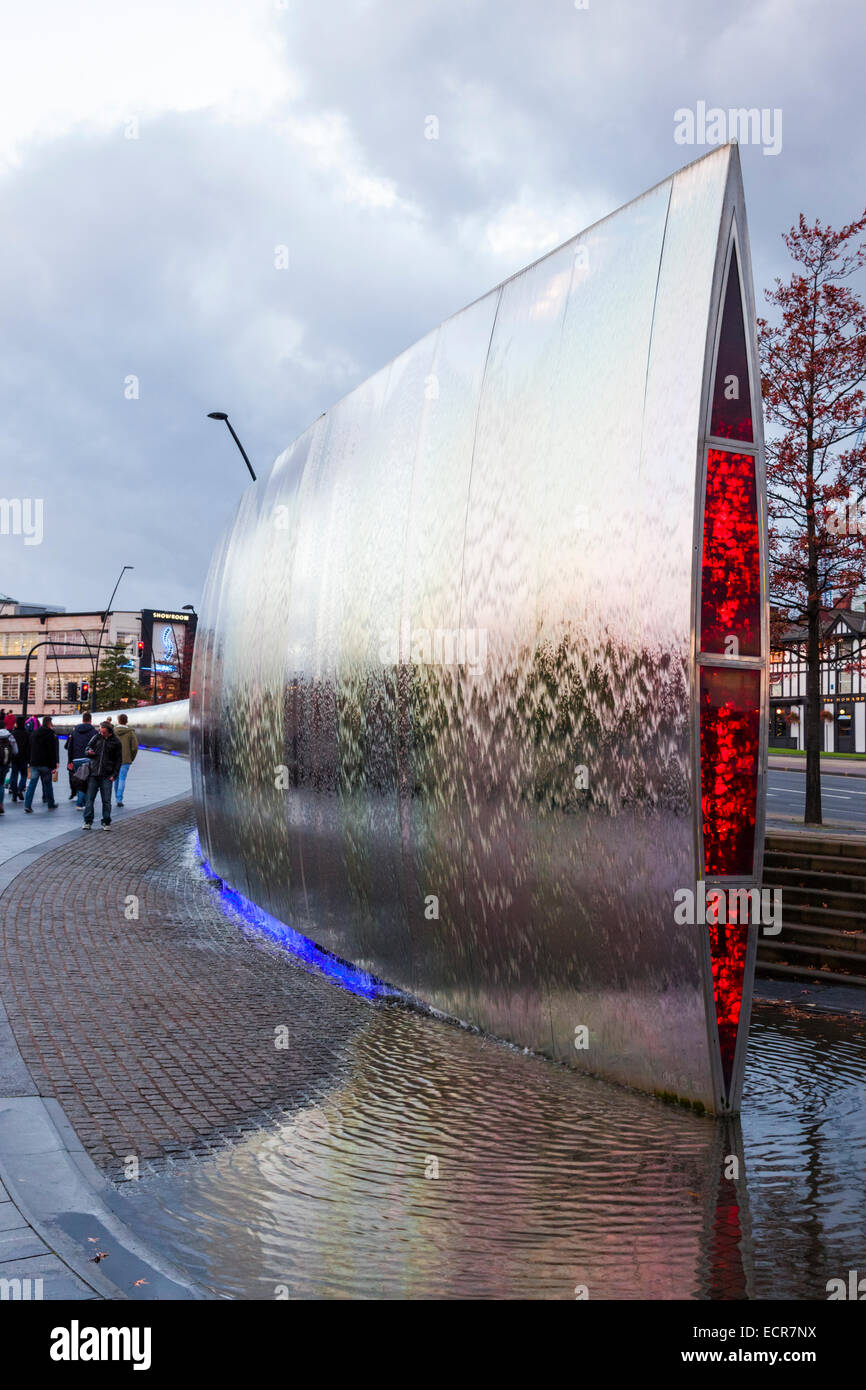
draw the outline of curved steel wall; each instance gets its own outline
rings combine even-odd
[[[198,631],[191,703],[193,782],[202,847],[217,873],[251,899],[322,946],[456,1017],[585,1070],[723,1110],[706,930],[674,924],[673,892],[696,883],[699,834],[695,752],[694,635],[703,409],[731,218],[745,231],[737,150],[726,146],[683,170],[456,315],[342,400],[277,459],[269,478],[248,489],[211,566]]]
[[[120,714],[125,713],[136,732],[140,746],[154,748],[158,750],[189,754],[189,701],[183,700],[158,705],[130,707],[99,712],[93,715],[94,729],[98,728],[101,719],[109,715],[116,724]],[[64,735],[81,722],[80,714],[52,715],[53,726],[58,733]]]

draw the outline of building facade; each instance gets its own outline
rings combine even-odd
[[[72,612],[9,601],[0,610],[0,707],[18,714],[24,710],[23,685],[30,653],[27,712],[65,714],[89,705],[97,663],[116,642],[125,647],[128,675],[149,691],[145,703],[159,703],[188,696],[190,664],[195,631],[195,613],[157,610],[102,612]],[[162,643],[154,661],[155,623]],[[167,628],[177,634],[171,644],[163,635]]]
[[[862,664],[866,656],[866,612],[846,608],[829,610],[825,615],[821,650],[820,673],[822,697],[823,751],[839,753],[866,753],[866,684]],[[770,678],[770,747],[796,750],[805,748],[806,654],[806,636],[804,628],[794,627],[775,643],[771,655]]]

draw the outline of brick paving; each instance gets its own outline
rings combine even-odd
[[[221,908],[215,890],[192,861],[192,807],[187,800],[138,816],[107,836],[94,831],[45,855],[11,883],[0,898],[0,992],[19,1048],[42,1095],[58,1099],[89,1155],[116,1181],[124,1176],[123,1159],[137,1156],[142,1172],[221,1145],[297,1105],[349,1066],[348,1047],[374,1006],[343,991],[274,948],[254,944]],[[289,1047],[275,1047],[275,1029],[283,1024],[289,1029]],[[124,917],[129,895],[139,898],[138,921]]]

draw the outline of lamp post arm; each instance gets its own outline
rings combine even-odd
[[[93,687],[91,706],[92,711],[96,712],[95,705],[97,694],[98,665],[100,657],[106,622],[112,611],[113,601],[120,583],[126,570],[134,567],[124,565],[122,569],[112,592],[107,609],[103,613],[95,664],[94,668]]]
[[[226,423],[244,459],[253,481],[257,481],[255,473],[248,457],[239,438],[234,429],[229,419],[226,417]]]
[[[24,684],[24,693],[22,703],[22,716],[26,719],[28,707],[29,677],[31,658],[34,652],[40,647],[44,645],[50,646],[55,645],[56,637],[43,639],[32,646],[26,655],[25,661]],[[76,646],[91,651],[89,644],[85,641],[81,644],[66,642],[66,646]]]

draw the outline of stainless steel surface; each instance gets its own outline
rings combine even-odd
[[[121,713],[127,714],[130,726],[134,728],[141,746],[187,755],[189,751],[189,701],[183,700],[151,706],[143,706],[97,712],[93,716],[94,729],[97,729],[101,720],[109,716],[116,724]],[[81,722],[81,714],[51,716],[53,725],[58,734],[64,734]]]
[[[745,240],[737,149],[726,146],[683,170],[444,323],[321,417],[245,495],[211,567],[198,632],[191,704],[193,782],[202,849],[219,876],[314,941],[459,1019],[608,1079],[724,1110],[706,930],[674,923],[674,892],[697,882],[699,788],[695,776],[694,609],[706,387],[732,207]]]

